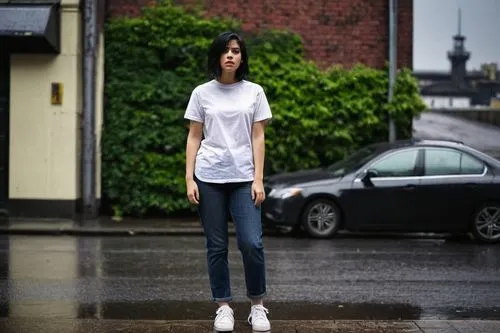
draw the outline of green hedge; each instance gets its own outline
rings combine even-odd
[[[206,52],[213,38],[221,32],[228,30],[240,31],[239,22],[226,19],[204,19],[196,12],[190,12],[165,0],[161,5],[145,9],[142,17],[114,19],[106,24],[106,100],[105,125],[102,141],[103,192],[110,201],[115,215],[137,215],[154,212],[171,214],[189,210],[190,205],[185,197],[184,170],[187,124],[182,117],[193,87],[207,80],[205,72]],[[251,80],[263,85],[270,102],[274,118],[266,130],[266,174],[330,164],[363,144],[387,139],[387,114],[391,113],[396,121],[399,138],[411,136],[411,118],[424,110],[424,106],[419,96],[416,82],[410,71],[404,69],[398,74],[394,102],[389,106],[387,102],[388,71],[358,66],[349,70],[336,67],[323,72],[313,63],[304,59],[302,43],[298,36],[288,32],[268,31],[258,35],[246,36],[250,57]]]

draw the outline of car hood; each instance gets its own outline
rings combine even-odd
[[[321,180],[339,180],[339,178],[335,176],[330,172],[325,169],[317,168],[319,169],[304,170],[293,172],[281,173],[266,177],[265,182],[266,186],[273,187],[283,187],[297,184],[301,184]]]

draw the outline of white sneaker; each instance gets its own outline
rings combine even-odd
[[[219,307],[216,312],[216,317],[214,323],[214,329],[219,332],[228,332],[233,331],[234,327],[234,320],[233,311],[228,305],[224,305],[220,307]]]
[[[250,314],[248,318],[248,323],[252,326],[252,330],[262,332],[266,331],[270,331],[271,327],[270,323],[267,317],[268,311],[263,305],[252,305]]]

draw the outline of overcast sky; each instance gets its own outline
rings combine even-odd
[[[414,0],[414,43],[413,47],[414,63],[414,70],[450,70],[450,64],[446,52],[452,49],[452,36],[458,32],[458,8],[462,8],[462,34],[466,36],[465,46],[467,50],[471,52],[471,57],[467,64],[467,70],[479,69],[481,63],[497,62],[500,69],[500,0]]]

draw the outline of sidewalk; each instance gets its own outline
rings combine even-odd
[[[311,321],[294,321],[274,320],[272,324],[272,333],[439,333],[500,333],[500,321],[459,320],[449,321],[379,321],[347,320],[323,321],[319,320]],[[0,332],[29,332],[36,328],[36,333],[68,332],[72,331],[100,333],[123,332],[146,333],[162,333],[166,332],[185,333],[213,333],[213,321],[173,321],[151,320],[104,320],[41,318],[1,318],[0,323]],[[246,322],[240,320],[235,322],[235,333],[251,333],[252,331]]]
[[[101,216],[98,220],[82,222],[76,220],[60,219],[18,218],[10,218],[0,217],[0,234],[62,235],[117,236],[124,235],[132,236],[141,235],[161,236],[174,235],[181,236],[186,235],[203,235],[203,230],[197,216],[180,218],[129,218],[117,221],[110,218]],[[368,236],[373,237],[399,237],[426,239],[441,239],[450,235],[436,233],[410,233],[388,232],[355,232],[340,230],[337,237],[364,237]],[[285,229],[278,230],[264,227],[264,234],[276,234],[276,232],[283,233]],[[229,222],[228,232],[230,236],[235,234],[235,229],[233,224]]]
[[[87,234],[98,235],[184,235],[202,235],[203,231],[199,222],[196,217],[190,218],[140,219],[125,219],[121,221],[115,221],[108,217],[101,217],[96,221],[87,221],[83,222],[63,219],[42,219],[16,218],[0,219],[0,233],[5,234],[18,234],[59,235],[63,234],[72,235],[83,235]],[[234,233],[234,228],[231,223],[229,229],[230,233]]]

